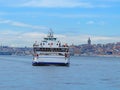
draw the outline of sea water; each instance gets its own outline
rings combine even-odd
[[[71,57],[70,63],[70,67],[60,66],[32,66],[32,57],[30,56],[0,56],[0,90],[120,90],[120,58],[118,57]]]

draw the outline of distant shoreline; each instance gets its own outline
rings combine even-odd
[[[99,57],[120,57],[120,55],[96,55]]]
[[[90,57],[88,56],[93,57],[120,57],[120,55],[76,55],[79,56],[81,56]]]

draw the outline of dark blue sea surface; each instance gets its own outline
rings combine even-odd
[[[120,90],[120,58],[118,57],[71,57],[70,67],[60,66],[32,66],[31,61],[32,63],[32,57],[30,56],[0,56],[0,90]]]

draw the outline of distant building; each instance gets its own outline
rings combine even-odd
[[[91,45],[91,40],[89,36],[88,41],[88,45]]]

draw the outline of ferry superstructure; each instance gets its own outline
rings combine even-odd
[[[44,38],[43,41],[42,40],[39,44],[37,41],[33,44],[33,53],[34,51],[32,65],[35,66],[51,65],[58,65],[65,66],[69,66],[70,62],[70,58],[69,47],[67,44],[61,44],[61,43],[57,38],[53,36],[53,34],[52,30],[50,30],[47,36],[47,37]]]

